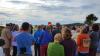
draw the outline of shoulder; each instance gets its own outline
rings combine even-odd
[[[59,47],[63,48],[63,45],[59,44]]]
[[[4,32],[8,32],[9,30],[5,28],[1,31]]]
[[[79,37],[84,35],[80,33],[81,34],[78,34]]]
[[[5,29],[5,28],[1,30],[3,31],[7,30]]]
[[[70,39],[70,43],[71,45],[76,46],[76,41],[74,39]]]
[[[24,34],[21,32],[15,37],[17,38],[22,36]]]
[[[90,36],[91,37],[95,37],[97,34],[98,33],[93,31],[89,34]]]
[[[70,40],[74,43],[75,43],[77,42],[73,39]]]
[[[93,31],[88,34],[93,35],[96,33]]]
[[[33,33],[37,34],[39,31],[40,30],[37,30]]]
[[[49,46],[53,45],[55,43],[52,42],[48,44],[50,45]]]
[[[53,43],[49,43],[48,48],[49,49],[50,49],[55,45]]]
[[[62,44],[66,42],[65,38],[64,40],[63,40],[59,43]]]
[[[56,29],[52,31],[54,32],[52,33],[56,33],[58,30],[58,29]]]
[[[78,38],[76,39],[80,39],[84,37],[84,35],[82,34],[78,34],[77,36]]]
[[[29,33],[28,33],[25,35],[31,38],[33,38],[33,35]]]

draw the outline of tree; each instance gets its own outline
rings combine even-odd
[[[94,23],[94,22],[98,20],[98,19],[94,14],[90,14],[86,17],[85,24],[86,24],[90,25]]]

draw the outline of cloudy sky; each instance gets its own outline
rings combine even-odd
[[[86,15],[93,13],[99,18],[100,18],[100,4],[100,0],[0,0],[0,24],[6,24],[4,23],[9,22],[21,24],[21,23],[26,21],[29,22],[34,25],[35,24],[47,24],[48,21],[53,22],[53,24],[56,24],[54,23],[59,22],[63,24],[76,23],[80,23],[84,22]],[[100,22],[100,19],[99,20],[96,22]]]

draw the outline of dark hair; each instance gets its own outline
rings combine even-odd
[[[38,27],[37,25],[38,29],[39,29],[43,28],[42,27],[40,24]]]
[[[83,28],[81,33],[88,33],[88,32],[87,28]]]
[[[10,26],[10,24],[6,24],[6,26]]]
[[[30,28],[30,33],[33,34],[33,26],[31,24],[30,26],[31,30]]]
[[[74,27],[73,25],[72,30],[76,30],[75,25]]]
[[[70,37],[71,39],[72,35],[70,29],[66,28],[65,32],[66,32],[67,37]],[[67,35],[67,33],[68,33],[68,34]]]
[[[56,27],[60,27],[62,25],[60,23],[56,23]]]
[[[90,30],[89,26],[84,27],[87,29],[85,29],[88,33]]]
[[[29,30],[30,24],[26,22],[24,22],[21,27],[22,27],[22,30]]]
[[[92,29],[94,31],[98,31],[99,29],[99,25],[97,24],[93,24]]]
[[[14,30],[17,31],[19,30],[19,27],[16,23]]]
[[[12,23],[8,23],[7,25],[6,23],[6,27],[9,27],[10,31],[12,30]]]
[[[44,30],[46,30],[46,26],[44,24],[43,29]]]

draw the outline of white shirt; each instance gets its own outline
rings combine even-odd
[[[73,30],[71,31],[72,35],[72,40],[73,38],[76,42],[77,37],[79,33]]]
[[[17,46],[17,41],[16,43],[15,37],[21,33],[19,31],[15,31],[13,32],[12,33],[13,38],[12,41],[12,46]]]

